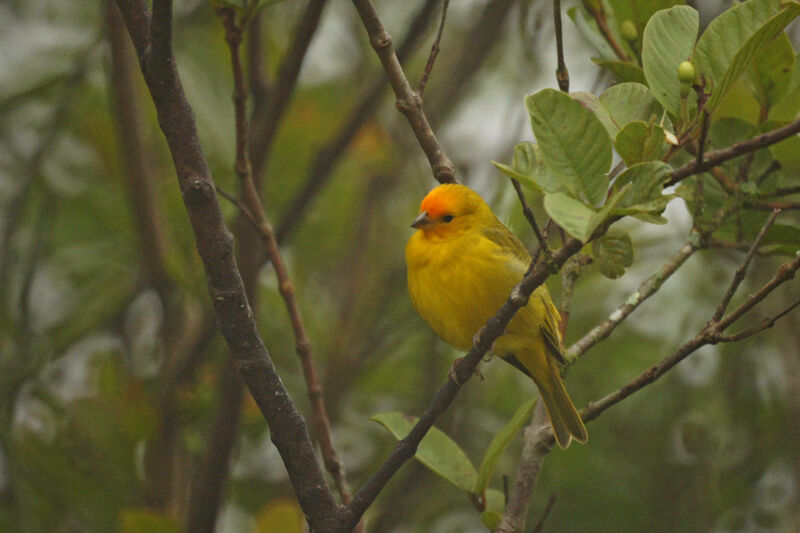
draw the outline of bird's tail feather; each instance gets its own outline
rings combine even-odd
[[[557,369],[550,367],[545,380],[541,383],[537,380],[537,384],[548,413],[557,443],[562,448],[567,448],[572,437],[578,442],[585,443],[588,439],[588,434],[580,416],[568,395]]]

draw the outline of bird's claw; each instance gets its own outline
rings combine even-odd
[[[448,373],[449,377],[459,386],[463,386],[465,382],[461,382],[458,377],[457,372],[459,365],[463,364],[465,357],[460,357],[455,360],[452,365]],[[482,381],[484,380],[484,376],[477,366],[472,373],[477,376]]]

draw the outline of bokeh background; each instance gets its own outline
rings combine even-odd
[[[113,83],[111,35],[119,33],[105,2],[4,1],[0,11],[0,531],[171,531],[182,521],[207,453],[225,427],[233,443],[215,530],[220,531],[302,531],[303,523],[285,472],[259,412],[231,373],[229,356],[208,314],[210,300],[169,157],[138,69],[131,84],[151,189],[144,194],[155,215],[162,263],[155,267],[134,201],[142,182],[130,182]],[[354,488],[365,481],[394,445],[392,436],[368,417],[389,410],[418,415],[444,380],[455,355],[416,315],[406,294],[403,250],[420,199],[436,182],[385,83],[379,99],[306,202],[297,203],[322,149],[329,147],[366,93],[384,76],[351,3],[329,1],[264,166],[262,190],[266,212],[278,230],[321,375],[337,445]],[[535,524],[553,493],[557,499],[544,531],[799,531],[800,523],[800,324],[796,313],[748,342],[703,348],[660,381],[629,398],[589,426],[590,442],[547,456],[528,521]],[[451,3],[439,58],[425,92],[425,109],[461,180],[476,189],[529,246],[534,243],[509,182],[489,162],[508,161],[515,143],[532,138],[522,96],[557,83],[550,2],[455,0]],[[692,337],[712,313],[743,254],[733,250],[697,253],[650,301],[571,369],[566,385],[579,408],[624,384]],[[222,189],[235,195],[232,81],[222,27],[208,2],[181,0],[175,6],[176,59],[214,178]],[[589,267],[576,285],[567,346],[603,319],[682,246],[692,224],[682,199],[669,203],[666,226],[623,223],[634,237],[635,263],[614,282]],[[367,515],[370,532],[485,531],[465,494],[412,460],[393,479]],[[513,368],[495,360],[481,365],[485,380],[472,379],[437,425],[459,443],[477,465],[492,437],[536,387]],[[261,333],[287,387],[305,415],[309,404],[288,320],[271,267],[261,265],[259,242],[250,238],[238,250],[252,259]],[[305,2],[286,0],[264,8],[259,20],[264,78],[273,82]],[[597,53],[565,16],[565,44],[572,91],[600,92],[613,81],[589,60]],[[425,1],[375,3],[397,47]],[[438,23],[439,3],[433,5],[406,69],[413,84],[420,76]],[[745,294],[772,274],[782,258],[758,257],[740,293]],[[522,444],[518,438],[504,455],[492,486],[503,489],[502,474],[513,479]],[[693,2],[704,25],[731,2]],[[796,282],[772,296],[768,309],[777,309],[797,294]],[[164,378],[167,356],[184,362],[177,377]],[[162,465],[159,484],[147,480],[154,463]],[[226,216],[235,227],[236,207],[223,201]],[[558,302],[561,282],[555,277],[548,284]],[[787,31],[798,49],[797,23]],[[546,216],[530,193],[541,220]]]

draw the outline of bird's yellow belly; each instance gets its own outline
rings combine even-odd
[[[474,255],[465,258],[462,254],[451,255],[444,249],[441,253],[428,255],[424,264],[409,270],[408,279],[409,289],[413,303],[422,317],[442,339],[461,350],[469,350],[473,343],[473,337],[499,309],[507,299],[514,286],[522,277],[511,269],[497,268],[495,257],[482,257]]]

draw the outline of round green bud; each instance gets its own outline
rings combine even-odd
[[[632,20],[626,19],[621,23],[619,28],[621,36],[627,41],[631,42],[635,41],[638,37],[638,31],[636,26]]]
[[[678,67],[677,73],[679,81],[683,84],[691,84],[694,80],[696,76],[696,70],[692,63],[688,61],[683,61]]]

